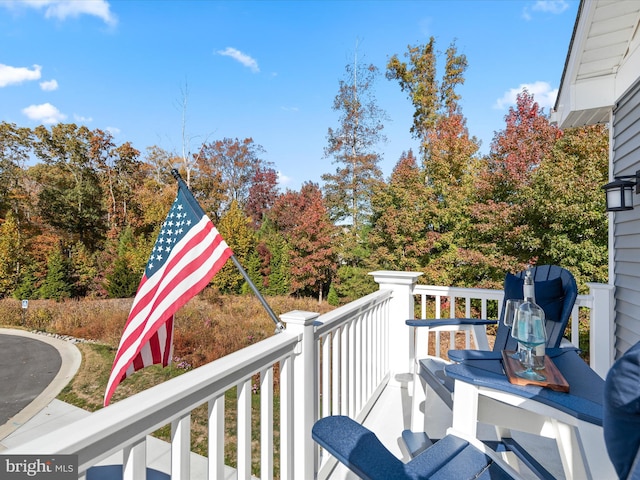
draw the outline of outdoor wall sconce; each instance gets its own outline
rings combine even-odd
[[[633,189],[635,186],[635,194],[640,193],[640,169],[635,175],[619,176],[613,181],[601,187],[605,190],[606,196],[606,211],[618,211],[631,210],[634,208],[633,203]]]

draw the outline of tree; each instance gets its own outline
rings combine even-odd
[[[264,293],[268,295],[288,295],[291,291],[289,247],[284,237],[277,231],[273,222],[267,216],[257,233],[258,242],[255,253],[256,263],[258,271],[257,273],[260,278],[260,284]]]
[[[479,168],[477,154],[480,145],[477,139],[469,135],[459,102],[461,98],[457,90],[464,82],[464,73],[467,67],[466,55],[458,54],[455,43],[451,43],[445,53],[444,72],[439,82],[437,74],[438,53],[435,48],[435,41],[433,36],[426,45],[410,47],[405,55],[410,61],[402,62],[395,54],[387,64],[387,79],[398,81],[402,90],[407,93],[415,108],[414,119],[411,131],[415,138],[419,139],[424,183],[426,187],[414,190],[413,201],[422,205],[424,212],[428,214],[421,221],[430,231],[423,236],[430,240],[429,250],[422,258],[423,279],[427,282],[477,284],[478,277],[466,278],[472,267],[466,272],[460,266],[473,266],[475,262],[473,254],[467,250],[465,237],[469,206],[473,197],[473,180]]]
[[[27,206],[21,203],[25,200],[24,186],[22,182],[24,175],[24,167],[30,157],[33,139],[33,134],[30,129],[18,127],[14,124],[0,122],[0,216],[4,217],[9,209],[13,210],[15,214],[20,216],[17,220],[23,217]]]
[[[91,144],[94,134],[85,127],[78,128],[73,124],[57,124],[49,131],[43,126],[37,127],[35,132],[37,139],[34,145],[36,155],[45,163],[33,169],[33,175],[42,187],[38,195],[38,208],[43,219],[52,226],[71,237],[71,241],[80,240],[92,251],[96,250],[103,239],[108,228],[103,200],[103,192],[91,152]]]
[[[74,296],[78,296],[82,297],[90,295],[95,296],[101,296],[102,294],[100,283],[101,272],[99,272],[95,256],[83,243],[77,242],[69,247],[69,264],[74,282],[73,287]]]
[[[436,65],[437,55],[435,49],[435,40],[432,36],[426,45],[408,46],[404,56],[409,59],[409,63],[402,61],[394,54],[387,64],[386,78],[390,80],[397,80],[402,91],[407,93],[415,108],[413,116],[413,124],[410,130],[414,137],[420,140],[424,140],[426,134],[435,124],[440,106],[439,102],[438,85],[436,74]]]
[[[255,234],[253,230],[250,226],[250,220],[246,216],[237,201],[233,201],[228,211],[221,219],[217,226],[218,230],[233,252],[235,257],[245,270],[251,256],[255,249]],[[245,279],[235,265],[229,260],[222,269],[217,272],[211,283],[223,293],[241,293]]]
[[[498,199],[512,196],[521,187],[529,184],[532,176],[541,163],[551,152],[562,133],[555,125],[550,124],[548,116],[535,100],[533,95],[525,89],[517,95],[515,108],[511,106],[505,118],[505,129],[496,133],[492,142],[485,179],[492,190],[486,194]]]
[[[536,238],[531,229],[531,217],[525,210],[532,194],[531,185],[542,164],[548,160],[562,132],[555,126],[550,124],[548,117],[525,89],[518,95],[515,108],[511,106],[505,118],[505,129],[496,133],[492,145],[492,149],[475,181],[475,199],[469,209],[469,240],[475,244],[475,250],[486,266],[497,276],[506,270],[520,270],[525,266],[536,261]]]
[[[109,298],[129,298],[135,296],[140,280],[140,275],[132,270],[125,257],[117,257],[114,263],[112,271],[106,275],[106,287]]]
[[[520,230],[530,238],[521,238],[520,243],[529,247],[531,256],[537,259],[537,264],[555,263],[571,270],[580,286],[584,286],[586,282],[606,283],[608,278],[608,226],[605,200],[600,188],[608,179],[609,133],[603,124],[566,130],[547,157],[542,161],[532,177],[530,186],[522,188],[524,200],[522,214],[529,228]]]
[[[376,104],[373,86],[379,70],[373,65],[365,66],[356,62],[352,65],[346,65],[346,79],[339,82],[339,91],[334,100],[333,110],[340,113],[339,126],[336,130],[328,128],[328,145],[325,149],[325,156],[334,158],[333,163],[338,165],[334,174],[323,174],[325,200],[331,219],[335,222],[345,222],[354,236],[370,217],[370,197],[373,186],[381,182],[382,176],[379,166],[380,156],[375,150],[376,145],[385,139],[382,133],[385,114]]]
[[[372,229],[369,235],[369,241],[372,254],[368,266],[372,269],[395,269],[413,271],[419,271],[428,262],[428,254],[432,249],[435,239],[435,235],[428,221],[433,215],[431,203],[427,201],[429,197],[429,189],[425,182],[425,173],[419,167],[416,159],[411,150],[402,154],[391,175],[388,183],[375,191],[372,201],[373,208]]]
[[[0,227],[0,297],[5,297],[10,295],[17,286],[20,270],[24,257],[24,251],[22,247],[21,236],[16,219],[10,210],[7,217]]]
[[[47,270],[47,274],[42,284],[38,290],[37,294],[39,298],[61,300],[73,297],[73,281],[69,261],[63,254],[60,248],[51,251],[48,258]]]
[[[276,171],[271,168],[260,168],[255,174],[251,182],[249,189],[245,212],[251,219],[254,228],[259,229],[265,216],[276,200],[278,193],[278,187],[277,182],[278,176]]]
[[[263,160],[259,157],[264,151],[263,147],[254,143],[253,139],[249,138],[242,140],[226,138],[215,142],[203,145],[197,160],[198,172],[192,183],[192,190],[204,209],[212,214],[212,220],[217,221],[229,209],[232,202],[237,201],[241,208],[245,208],[249,197],[249,192],[253,181],[261,170],[271,167],[271,163]]]
[[[112,237],[116,237],[125,226],[139,222],[139,210],[136,200],[136,192],[142,182],[141,164],[138,158],[140,154],[129,142],[117,147],[112,140],[111,134],[96,130],[90,139],[91,147],[90,154],[97,168],[102,188],[107,195],[108,201],[106,201],[108,227]]]
[[[288,191],[279,197],[271,211],[271,219],[277,228],[285,237],[289,246],[289,250],[291,270],[291,287],[297,295],[309,295],[315,293],[321,301],[329,286],[335,270],[335,255],[332,243],[335,233],[335,228],[329,218],[328,212],[323,200],[322,194],[317,184],[309,182],[302,185],[300,192]]]
[[[163,184],[172,179],[171,174],[173,156],[167,151],[155,145],[148,147],[147,146],[145,158],[146,162],[151,168],[153,178],[157,184]]]

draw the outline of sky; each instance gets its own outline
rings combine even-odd
[[[395,54],[403,61],[409,46],[425,45],[433,35],[437,49],[443,53],[453,41],[468,62],[464,85],[458,90],[469,133],[481,140],[481,153],[487,154],[496,131],[504,130],[506,113],[524,87],[548,114],[555,101],[580,0],[414,0],[410,1],[326,0],[251,1],[175,0],[0,0],[0,120],[29,128],[63,122],[109,131],[118,145],[128,141],[144,155],[154,145],[172,153],[197,152],[201,144],[225,138],[251,139],[265,150],[261,157],[279,173],[280,190],[297,189],[306,181],[322,184],[321,174],[336,172],[333,158],[325,156],[328,128],[339,128],[339,113],[331,109],[346,67],[357,56],[359,63],[375,65],[381,71],[373,88],[378,105],[387,114],[383,132],[388,140],[378,146],[383,174],[387,179],[404,151],[419,149],[410,132],[414,108],[396,80],[385,79],[386,63]]]

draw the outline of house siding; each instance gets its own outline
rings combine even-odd
[[[617,358],[630,347],[640,340],[640,195],[634,195],[634,210],[618,212],[613,215],[614,259],[615,309],[616,314],[615,325],[615,346]],[[613,112],[613,144],[612,153],[614,176],[633,175],[640,167],[640,81],[637,81],[619,100]]]

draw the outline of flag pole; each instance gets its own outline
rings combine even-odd
[[[233,254],[230,256],[234,264],[250,287],[275,324],[276,328],[274,333],[279,333],[285,330],[285,326],[279,319],[268,304],[247,273]],[[170,172],[182,187],[190,192],[189,188],[185,183],[177,169],[173,168]],[[198,207],[201,208],[198,203]]]
[[[235,255],[231,255],[230,259],[231,258],[235,265],[243,276],[246,281],[271,318],[274,322],[276,327],[275,333],[279,333],[285,329],[284,325],[278,318],[266,301],[255,285],[252,281],[247,273],[236,258]]]

